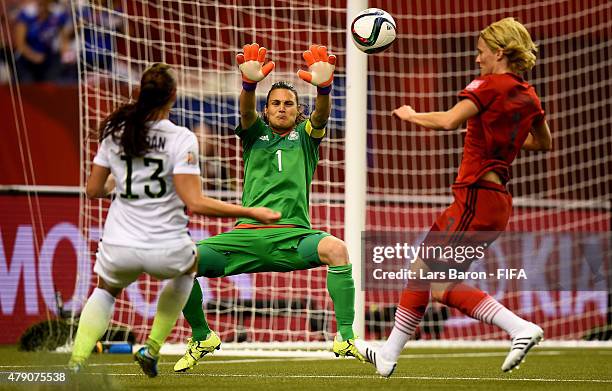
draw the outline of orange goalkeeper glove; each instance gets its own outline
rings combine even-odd
[[[247,91],[253,91],[256,87],[257,82],[262,80],[273,70],[275,66],[274,62],[271,61],[264,65],[267,50],[263,47],[261,47],[256,43],[248,44],[243,47],[243,53],[237,54],[236,59],[240,70],[242,74],[243,88]]]
[[[335,55],[329,55],[325,46],[313,44],[309,49],[303,53],[303,57],[307,64],[310,72],[302,70],[298,70],[298,76],[303,80],[317,87],[318,94],[325,95],[330,94],[333,79],[333,75],[335,67],[336,59]]]

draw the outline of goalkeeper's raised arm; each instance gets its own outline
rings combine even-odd
[[[331,111],[331,102],[330,97],[336,60],[336,56],[328,53],[327,47],[318,45],[312,45],[302,54],[309,71],[300,70],[296,73],[301,79],[317,87],[317,97],[315,103],[315,108],[310,118],[309,134],[313,137],[320,138],[324,136],[324,130]],[[249,129],[256,121],[258,117],[256,109],[256,98],[255,91],[257,84],[271,73],[275,66],[273,61],[266,63],[267,50],[256,43],[244,45],[243,52],[235,56],[242,75],[242,82],[243,86],[240,97],[240,125],[243,130]],[[303,118],[300,108],[296,107],[299,113],[295,122],[290,126],[296,126]],[[282,132],[286,128],[279,124],[280,126],[270,123],[272,128]],[[278,102],[273,101],[279,105],[288,106],[291,102]],[[266,109],[270,100],[270,92],[275,88],[271,88],[266,101]],[[281,118],[285,108],[284,106],[281,110]],[[264,118],[268,119],[267,109]],[[298,104],[297,100],[293,103]]]
[[[242,75],[243,86],[240,97],[240,105],[241,125],[243,129],[248,129],[257,119],[255,90],[258,82],[262,80],[273,70],[275,66],[274,62],[269,62],[264,65],[267,49],[258,45],[256,42],[252,44],[248,44],[243,47],[243,53],[239,53],[236,57],[237,62]]]
[[[298,75],[301,79],[317,87],[317,97],[315,103],[315,109],[312,114],[310,119],[313,130],[311,136],[319,138],[323,136],[323,131],[327,123],[331,110],[331,104],[330,95],[332,86],[336,60],[336,56],[328,53],[326,46],[311,45],[310,49],[303,53],[303,57],[310,71],[299,70]],[[320,135],[314,134],[320,130]]]

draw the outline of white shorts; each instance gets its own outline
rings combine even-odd
[[[124,288],[136,280],[142,273],[146,273],[155,278],[160,280],[173,278],[186,273],[194,264],[196,253],[196,243],[190,243],[164,249],[145,249],[114,245],[100,242],[96,256],[96,262],[93,271],[100,276],[105,282],[114,287]]]

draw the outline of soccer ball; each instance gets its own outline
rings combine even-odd
[[[377,8],[369,8],[359,13],[353,20],[351,27],[351,34],[354,43],[358,49],[368,54],[381,52],[388,48],[396,39],[396,24],[392,16],[385,11]]]

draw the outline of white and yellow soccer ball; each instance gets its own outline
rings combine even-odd
[[[396,24],[392,16],[385,11],[377,8],[369,8],[356,15],[351,24],[350,28],[353,41],[357,48],[363,52],[369,54],[381,52],[387,49],[395,41],[397,34]]]

